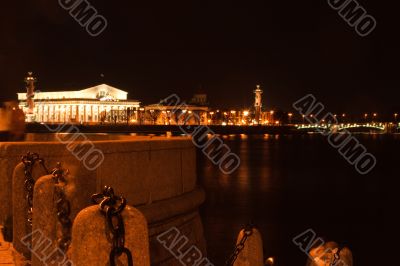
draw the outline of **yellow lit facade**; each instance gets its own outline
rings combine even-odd
[[[35,91],[34,98],[33,114],[29,114],[27,93],[18,93],[19,106],[27,116],[27,120],[31,122],[52,123],[78,123],[125,122],[138,119],[138,110],[141,102],[134,100],[128,100],[128,93],[119,89],[110,86],[106,84],[102,84],[97,86],[81,90],[75,91],[44,92]]]

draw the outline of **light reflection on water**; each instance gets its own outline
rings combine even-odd
[[[201,211],[208,247],[209,257],[215,265],[223,265],[224,260],[229,256],[235,242],[236,234],[245,223],[252,221],[256,223],[263,234],[265,255],[277,257],[278,265],[305,265],[306,257],[292,242],[292,238],[309,228],[313,229],[322,237],[349,245],[355,254],[357,265],[378,265],[373,261],[380,256],[365,251],[371,242],[378,243],[382,240],[379,228],[382,228],[381,207],[389,205],[382,202],[382,179],[396,176],[395,164],[398,164],[395,157],[388,155],[400,149],[399,135],[355,135],[378,159],[378,167],[368,176],[360,176],[351,165],[339,155],[336,149],[330,147],[326,139],[318,135],[228,135],[221,135],[222,139],[241,158],[241,164],[237,171],[230,175],[225,175],[199,152],[198,157],[198,173],[200,181],[207,193],[207,199]]]

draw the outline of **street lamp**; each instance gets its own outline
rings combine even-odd
[[[292,119],[293,115],[292,113],[288,113],[289,120],[289,124],[291,124]]]
[[[398,113],[395,113],[394,116],[395,122],[397,122]]]
[[[211,124],[213,120],[213,118],[214,112],[209,112],[210,118],[208,121],[208,124]]]
[[[270,112],[270,118],[269,121],[270,119],[273,123],[274,120],[273,115],[274,115],[274,111],[272,109]]]
[[[236,123],[236,111],[235,110],[232,110],[230,111],[231,117],[230,119],[235,126]]]
[[[145,123],[145,118],[144,111],[145,113],[145,108],[141,108],[143,107],[139,108],[139,117],[140,125],[142,125],[142,123]]]

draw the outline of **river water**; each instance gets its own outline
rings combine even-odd
[[[330,146],[325,137],[315,134],[307,135],[237,135],[221,136],[226,144],[241,158],[241,164],[237,171],[230,175],[225,175],[198,150],[198,174],[200,182],[206,192],[207,199],[201,210],[202,219],[207,240],[208,258],[217,266],[222,265],[233,249],[237,234],[243,225],[252,220],[263,234],[265,256],[275,256],[278,265],[290,266],[305,265],[306,255],[292,242],[293,238],[308,229],[313,229],[319,237],[349,246],[353,252],[355,265],[367,266],[372,265],[399,265],[395,263],[384,263],[384,259],[390,260],[393,254],[383,253],[388,239],[396,225],[392,218],[398,210],[398,190],[395,184],[398,174],[400,143],[400,135],[356,134],[355,136],[377,159],[377,164],[373,171],[366,175],[360,175],[339,153],[336,149]]]

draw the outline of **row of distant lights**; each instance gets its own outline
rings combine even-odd
[[[248,117],[250,113],[250,111],[246,110],[242,112],[244,117]],[[212,111],[207,113],[212,116],[215,114],[220,112],[220,110],[215,111],[217,112]],[[224,122],[223,121],[222,126],[233,125],[235,124],[231,122],[229,123]],[[189,110],[182,110],[182,113],[187,113],[191,114],[193,112]],[[234,115],[237,113],[241,113],[231,109],[230,114]],[[257,124],[257,120],[253,120],[250,124],[250,125]],[[293,117],[293,113],[288,113],[288,117],[291,119]],[[270,121],[266,120],[262,122],[264,123],[262,124],[270,124]],[[321,125],[316,125],[313,127],[325,127],[325,125],[323,124]],[[378,115],[377,113],[373,113],[372,115],[375,119]],[[229,112],[223,112],[223,116],[227,116]],[[172,111],[162,111],[163,114],[169,113]],[[275,113],[272,109],[269,113],[272,115]],[[341,116],[344,118],[347,116],[344,112]],[[395,113],[394,116],[397,120],[398,114],[399,113]],[[366,113],[364,115],[365,119],[366,118],[370,115]],[[278,125],[280,124],[280,121],[275,121],[275,124]],[[138,110],[142,111],[145,111],[145,108],[141,108]],[[246,124],[246,120],[242,120],[242,124]],[[301,128],[308,128],[311,126],[305,126]],[[148,110],[153,114],[154,110]],[[310,116],[312,119],[314,116],[312,113]],[[355,127],[358,127],[359,125],[354,124]],[[307,116],[303,115],[301,116],[304,118]],[[337,117],[336,113],[333,117]],[[209,118],[208,122],[210,123],[211,121]],[[371,126],[368,123],[367,126]],[[322,120],[323,123],[326,121]],[[238,125],[241,126],[240,122]],[[400,128],[400,124],[399,122],[399,126]]]
[[[351,128],[360,127],[371,127],[383,130],[387,127],[384,124],[380,123],[371,123],[373,124],[368,123],[364,125],[362,124],[340,124],[339,129]],[[312,124],[310,125],[294,125],[299,129],[320,128],[327,128],[331,126],[331,124]],[[400,121],[397,125],[398,128],[400,128]],[[394,124],[392,123],[388,123],[392,125]]]
[[[394,113],[393,115],[397,120],[398,115],[399,115],[398,113]],[[373,117],[377,117],[378,115],[378,113],[373,113],[372,115]],[[368,118],[369,114],[365,113],[364,116],[364,118]],[[343,116],[343,118],[347,116],[344,112],[341,116],[342,118]],[[315,116],[312,113],[310,116],[311,118]],[[307,116],[303,115],[302,115],[304,119]],[[290,113],[288,115],[290,116],[294,115]],[[337,117],[336,113],[335,115],[334,113],[334,117]]]
[[[355,124],[340,124],[338,128],[341,129],[347,128],[364,127],[374,127],[380,129],[385,129],[385,126],[381,123],[373,123],[371,124],[369,123],[365,125]],[[314,124],[310,125],[296,125],[299,129],[314,128],[327,128],[332,125],[330,124]],[[399,125],[400,127],[400,122]]]
[[[232,110],[229,112],[223,112],[223,115],[227,116],[229,113],[233,115],[234,115],[237,113],[241,113],[241,111],[238,111]],[[249,117],[250,111],[246,110],[244,111],[243,112],[242,110],[243,116],[247,117],[248,115]],[[213,115],[220,112],[220,110],[215,111],[207,112],[211,115]],[[192,111],[184,110],[181,111],[184,113],[188,112],[189,114],[193,112]],[[293,117],[293,113],[288,113],[288,117],[290,118]],[[373,117],[377,117],[378,115],[378,113],[373,113],[372,115]],[[397,113],[393,113],[394,117],[397,118],[399,114]],[[364,116],[366,119],[369,115],[370,114],[366,113],[365,112]],[[341,115],[343,118],[347,116],[346,112]],[[272,109],[269,113],[272,115],[275,113]],[[170,113],[170,111],[162,111],[162,113]],[[143,108],[138,109],[141,111],[145,111],[145,109]],[[312,117],[311,118],[315,116],[312,114],[308,116]],[[304,119],[307,116],[303,115],[302,115]],[[334,117],[337,117],[337,114],[334,114]],[[150,110],[150,112],[154,112],[154,110]]]

